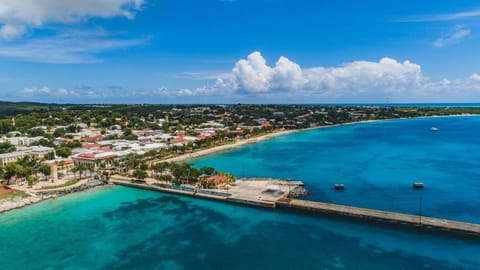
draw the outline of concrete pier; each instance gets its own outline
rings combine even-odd
[[[341,217],[346,217],[359,220],[372,221],[382,224],[408,226],[414,228],[436,231],[441,231],[466,235],[480,238],[480,224],[476,224],[436,218],[385,211],[362,208],[304,200],[294,199],[289,199],[283,196],[278,198],[249,196],[245,194],[232,194],[227,191],[223,192],[204,190],[200,190],[191,188],[181,189],[143,183],[139,181],[129,181],[122,179],[113,179],[109,181],[113,184],[157,191],[206,199],[266,208],[271,208],[296,210],[304,212],[315,213]]]
[[[480,224],[476,224],[428,217],[416,215],[362,208],[333,204],[304,200],[284,200],[276,202],[276,208],[284,208],[295,209],[303,211],[314,212],[340,216],[377,222],[410,226],[425,229],[461,233],[470,235],[480,237]]]

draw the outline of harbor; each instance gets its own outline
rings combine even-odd
[[[223,191],[193,188],[189,187],[150,183],[113,177],[109,182],[112,184],[155,191],[199,198],[272,209],[296,211],[311,214],[318,214],[342,218],[346,218],[373,223],[381,225],[397,226],[437,232],[444,232],[463,235],[474,238],[480,238],[480,224],[469,223],[437,218],[364,208],[291,198],[290,197],[291,191],[298,187],[303,187],[302,181],[286,181],[271,179],[265,179],[249,180],[247,179],[239,180],[228,190]]]

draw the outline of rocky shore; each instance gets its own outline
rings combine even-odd
[[[297,186],[291,190],[287,196],[288,198],[292,198],[296,199],[301,198],[308,195],[309,193],[309,191],[305,188],[302,186]]]
[[[61,189],[48,190],[38,191],[30,196],[26,197],[16,197],[9,199],[0,200],[0,213],[8,211],[14,209],[19,208],[36,203],[48,199],[63,196],[68,194],[82,191],[106,184],[105,182],[98,180],[92,179],[78,186],[61,188]]]

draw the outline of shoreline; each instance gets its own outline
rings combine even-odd
[[[22,208],[26,206],[31,205],[47,200],[62,197],[70,194],[77,193],[89,190],[99,186],[105,185],[106,184],[98,180],[88,179],[80,184],[61,188],[54,189],[48,190],[40,190],[34,193],[25,191],[20,189],[17,189],[25,192],[30,196],[24,197],[12,197],[14,198],[0,200],[0,214],[16,209]]]
[[[303,129],[281,130],[274,131],[274,132],[247,139],[243,139],[236,142],[205,149],[200,150],[195,152],[183,154],[178,156],[165,159],[159,160],[159,162],[181,162],[190,159],[212,155],[222,152],[235,149],[246,145],[253,144],[267,140],[272,138],[286,135],[294,133],[303,132],[320,129],[327,128],[331,128],[350,125],[357,124],[365,123],[378,122],[388,120],[397,120],[395,119],[381,119],[377,120],[367,120],[352,122],[330,125],[312,127]],[[398,120],[403,119],[414,119],[412,118],[397,118]]]
[[[252,138],[241,140],[236,142],[201,150],[192,153],[184,154],[170,158],[157,161],[159,162],[182,162],[191,159],[212,155],[231,150],[247,145],[264,141],[276,137],[299,132],[303,132],[326,128],[331,128],[351,125],[387,121],[422,119],[442,117],[457,117],[480,116],[480,114],[461,114],[457,115],[438,115],[387,119],[367,120],[343,123],[339,124],[313,127],[303,129],[283,130],[279,130],[263,135]],[[104,185],[104,183],[91,185],[89,183],[94,180],[90,179],[82,183],[78,183],[72,186],[48,190],[41,190],[34,195],[28,192],[29,196],[20,198],[21,197],[16,197],[9,199],[0,200],[0,214],[16,209],[35,204],[46,200],[60,197],[75,193],[89,190],[98,186]]]
[[[178,156],[160,160],[157,162],[183,162],[188,160],[212,155],[231,150],[242,147],[243,146],[260,142],[276,137],[290,134],[300,132],[304,132],[308,131],[321,129],[326,128],[332,128],[351,125],[359,124],[372,123],[386,121],[406,120],[415,119],[442,118],[440,117],[461,117],[480,116],[480,114],[460,114],[458,115],[435,115],[429,116],[407,117],[386,119],[368,120],[357,121],[331,125],[319,126],[302,129],[282,130],[278,130],[267,134],[252,138],[240,140],[236,142],[205,149],[200,150],[195,152],[183,154]]]

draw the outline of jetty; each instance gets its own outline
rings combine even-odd
[[[143,181],[128,180],[123,178],[112,178],[109,183],[113,184],[156,191],[173,194],[246,205],[265,208],[286,210],[351,219],[384,225],[397,226],[439,232],[445,232],[466,235],[470,237],[480,238],[480,224],[469,223],[423,216],[371,209],[335,204],[291,198],[290,199],[287,192],[271,193],[266,193],[265,190],[258,187],[267,187],[266,190],[271,189],[273,183],[284,183],[277,189],[281,191],[292,190],[292,186],[297,187],[303,186],[303,182],[297,181],[293,183],[285,181],[270,179],[262,179],[264,182],[243,180],[229,190],[221,191],[217,190],[201,189],[183,186],[174,186],[167,184],[150,184]]]
[[[406,214],[395,212],[386,211],[363,208],[312,201],[304,200],[297,200],[285,200],[277,201],[275,206],[278,208],[296,209],[302,211],[313,212],[350,218],[359,219],[376,223],[382,223],[392,225],[410,226],[408,227],[448,232],[460,233],[473,236],[480,237],[480,224],[476,224],[436,218],[417,215]]]

